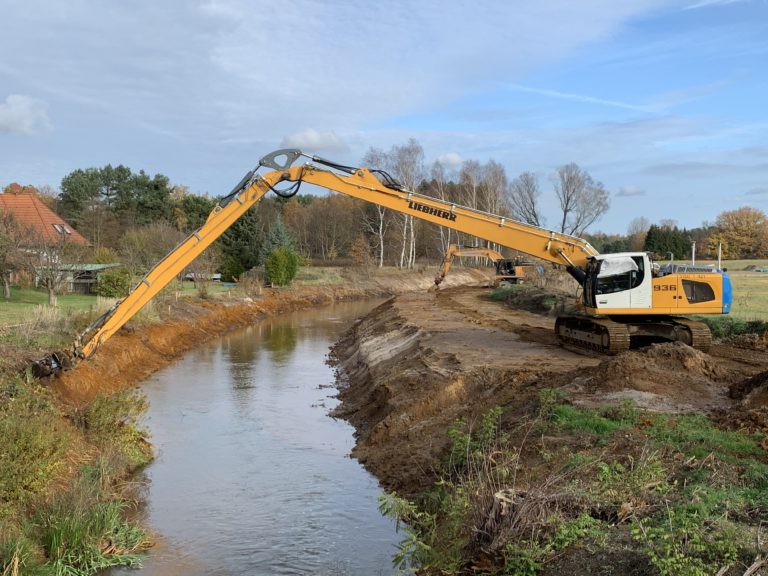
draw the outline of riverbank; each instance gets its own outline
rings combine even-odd
[[[764,560],[759,528],[768,518],[768,411],[764,400],[768,395],[768,335],[719,340],[707,354],[678,344],[660,344],[610,357],[577,354],[559,346],[553,331],[556,297],[521,286],[499,301],[490,298],[488,290],[462,288],[404,295],[385,303],[350,329],[332,352],[340,377],[342,403],[333,414],[354,424],[358,438],[353,453],[391,492],[381,509],[405,524],[401,552],[396,559],[427,574],[604,574],[700,576],[705,574],[740,575]]]
[[[234,291],[214,299],[176,298],[172,291],[154,304],[152,317],[129,323],[89,360],[58,377],[41,383],[18,373],[19,368],[43,355],[47,342],[62,343],[49,335],[34,339],[5,330],[1,344],[0,385],[0,432],[5,440],[0,456],[0,574],[33,573],[37,570],[67,570],[72,574],[88,574],[111,565],[130,565],[138,561],[137,554],[150,545],[151,539],[141,528],[124,522],[125,513],[138,501],[132,486],[124,481],[130,473],[151,460],[153,451],[139,422],[146,400],[132,388],[150,374],[201,343],[230,330],[290,311],[318,307],[334,302],[429,289],[435,271],[405,272],[390,270],[365,273],[342,269],[331,274],[308,275],[305,283],[281,290],[256,290],[249,296]],[[448,282],[481,282],[488,279],[482,271],[458,270]],[[83,322],[76,318],[67,320],[66,328],[75,331]]]

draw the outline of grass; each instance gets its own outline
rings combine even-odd
[[[341,269],[332,267],[301,267],[297,275],[294,280],[295,283],[303,285],[329,285],[341,284],[346,282],[340,273]]]
[[[33,315],[39,306],[47,306],[48,296],[46,291],[28,288],[11,287],[11,300],[0,300],[0,326],[15,325],[27,321]],[[96,307],[97,297],[92,295],[72,294],[63,294],[58,296],[58,308],[63,312],[86,312]]]
[[[0,374],[0,435],[3,439],[0,449],[0,574],[36,574],[78,576],[90,575],[106,567],[119,565],[136,566],[139,561],[138,553],[148,546],[148,537],[145,531],[126,522],[125,513],[131,501],[122,481],[126,474],[149,461],[152,455],[139,422],[147,402],[139,392],[128,390],[97,398],[82,408],[71,410],[58,403],[51,389],[17,375]]]
[[[24,508],[44,489],[51,483],[65,464],[65,456],[73,441],[71,432],[60,418],[51,391],[33,382],[24,380],[21,376],[6,377],[0,386],[0,436],[3,446],[0,450],[0,521],[10,519],[20,508]]]
[[[745,272],[741,273],[730,274],[733,286],[733,303],[731,316],[743,320],[763,320],[768,321],[768,273]]]
[[[629,551],[648,562],[648,569],[664,576],[705,576],[740,561],[751,562],[756,552],[754,535],[768,512],[768,460],[759,435],[722,430],[704,416],[659,414],[642,411],[629,404],[598,409],[575,406],[558,394],[543,390],[538,407],[527,420],[516,414],[514,427],[502,427],[503,414],[499,407],[489,412],[474,428],[459,420],[447,432],[451,441],[446,467],[432,489],[410,502],[391,493],[382,500],[381,511],[399,521],[405,536],[393,561],[399,568],[414,567],[427,573],[454,574],[469,570],[479,558],[483,573],[534,576],[568,549],[600,549],[600,568],[606,568],[612,553],[618,558]]]

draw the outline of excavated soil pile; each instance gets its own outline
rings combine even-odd
[[[645,409],[667,412],[706,412],[723,406],[726,401],[728,373],[715,359],[704,353],[680,343],[652,344],[644,349],[629,351],[605,360],[596,368],[576,371],[568,376],[573,376],[570,386],[573,390],[586,394],[579,400],[587,404],[601,404],[607,401],[628,400]]]
[[[553,319],[507,306],[489,299],[486,291],[469,288],[455,288],[435,294],[405,294],[385,303],[351,328],[335,348],[331,356],[340,377],[340,405],[333,415],[349,420],[356,427],[358,439],[353,454],[389,488],[410,495],[429,487],[448,445],[447,428],[460,417],[470,424],[495,406],[503,406],[506,414],[521,415],[532,412],[541,389],[563,388],[572,402],[589,406],[616,405],[629,401],[644,409],[672,413],[728,414],[734,424],[754,404],[768,404],[768,362],[765,353],[716,344],[709,355],[677,343],[655,345],[609,357],[586,356],[561,348],[552,336]],[[729,397],[729,388],[750,378],[749,395],[746,405]]]

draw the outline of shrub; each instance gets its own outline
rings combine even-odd
[[[281,246],[272,251],[265,263],[265,270],[268,281],[273,285],[278,286],[287,286],[295,276],[298,271],[299,265],[299,260],[298,256],[293,250],[286,246]]]
[[[0,435],[3,447],[0,451],[0,519],[13,511],[14,506],[27,504],[31,498],[40,493],[54,477],[59,468],[64,464],[63,457],[71,438],[57,423],[57,414],[50,391],[16,377],[3,383],[0,393]]]
[[[118,457],[131,469],[149,463],[152,457],[151,449],[146,440],[147,432],[139,426],[138,422],[148,406],[146,398],[139,390],[122,390],[110,395],[99,395],[90,404],[74,412],[74,421],[81,426],[87,437],[108,450]]]
[[[121,298],[127,296],[131,287],[131,273],[126,269],[117,269],[105,272],[99,275],[97,289],[96,291],[99,296],[113,298]]]
[[[238,259],[230,255],[224,262],[219,269],[221,276],[221,282],[235,282],[239,281],[241,275],[246,271]]]

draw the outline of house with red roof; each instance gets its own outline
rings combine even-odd
[[[12,214],[22,227],[32,230],[35,236],[45,239],[45,243],[56,243],[60,241],[72,242],[84,246],[89,246],[88,240],[75,230],[62,218],[42,202],[37,191],[33,186],[22,186],[16,182],[6,187],[4,194],[0,194],[0,211],[6,211]]]
[[[30,253],[38,254],[40,259],[44,262],[49,259],[47,252],[54,246],[62,242],[66,242],[85,247],[91,243],[43,202],[35,188],[31,186],[22,186],[15,183],[6,187],[4,193],[0,193],[0,213],[7,212],[13,215],[16,222],[29,232],[30,245],[25,248]],[[92,264],[57,262],[51,262],[51,268],[56,267],[57,273],[68,291],[72,292],[91,293],[96,285],[99,272],[119,266],[119,264]],[[40,279],[35,277],[35,284],[39,283]]]

